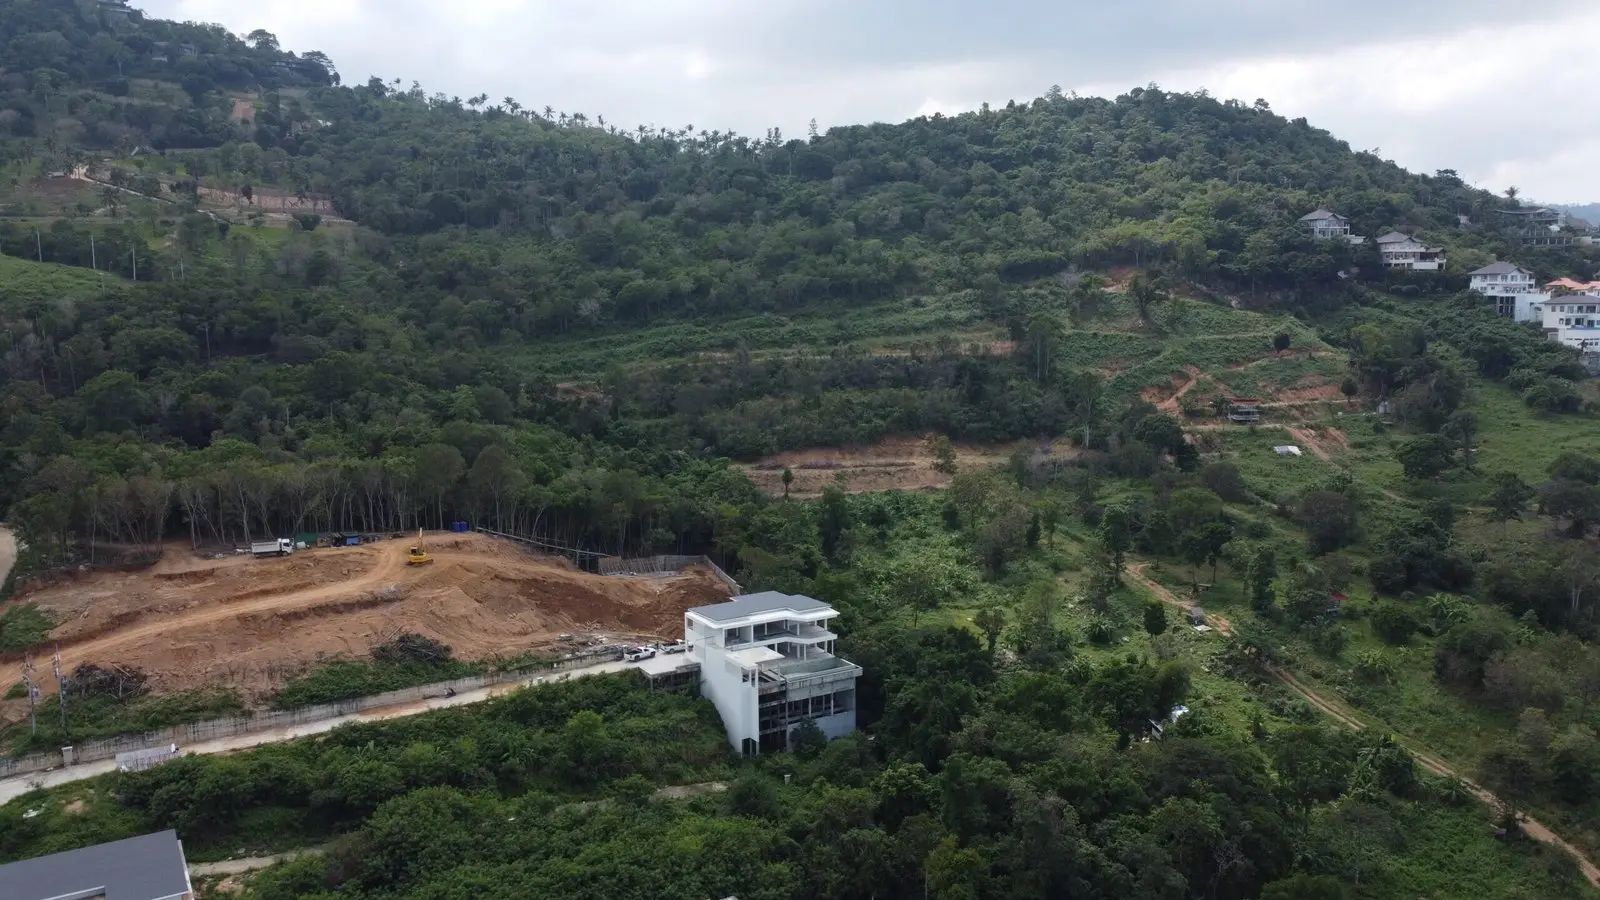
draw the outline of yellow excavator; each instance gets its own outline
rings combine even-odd
[[[408,549],[407,565],[416,566],[431,564],[433,560],[426,552],[423,528],[419,528],[417,543]]]

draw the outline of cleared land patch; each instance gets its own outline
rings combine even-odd
[[[936,460],[926,438],[896,437],[865,447],[823,448],[780,453],[743,466],[750,478],[767,493],[780,497],[784,492],[782,473],[787,467],[795,477],[788,494],[795,499],[815,499],[842,474],[848,494],[896,490],[935,490],[949,486],[952,475],[935,468]],[[1063,442],[1024,441],[997,445],[955,444],[957,471],[970,467],[986,468],[1006,462],[1020,447],[1036,459],[1068,460],[1078,453]]]
[[[263,696],[311,663],[337,657],[360,657],[403,631],[443,640],[462,659],[480,659],[547,649],[562,633],[652,637],[677,634],[684,609],[727,598],[729,591],[711,572],[694,570],[667,578],[604,577],[577,571],[563,561],[533,557],[520,548],[488,536],[471,534],[430,537],[431,566],[407,567],[405,541],[301,552],[290,558],[202,560],[176,553],[151,570],[133,573],[91,573],[26,595],[59,623],[51,637],[60,641],[63,666],[69,670],[83,663],[132,665],[148,673],[153,693],[171,693],[207,685],[228,685],[247,698]]]

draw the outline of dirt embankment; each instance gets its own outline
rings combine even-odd
[[[563,561],[533,557],[519,547],[479,534],[429,537],[430,566],[407,566],[405,541],[300,552],[289,558],[200,560],[182,553],[143,573],[94,573],[27,595],[59,623],[52,636],[60,641],[63,665],[69,669],[86,662],[135,666],[150,674],[152,688],[160,694],[211,684],[227,684],[248,697],[260,696],[311,663],[328,658],[366,656],[374,646],[407,631],[427,635],[450,645],[460,659],[480,659],[549,647],[560,633],[676,637],[685,608],[725,600],[729,590],[708,571],[657,579],[605,577],[577,571]]]
[[[0,585],[3,585],[16,561],[18,549],[14,535],[8,528],[0,527]]]
[[[842,475],[847,493],[865,493],[894,490],[935,490],[949,486],[953,475],[936,469],[936,461],[927,438],[894,437],[869,446],[788,451],[742,467],[753,481],[769,495],[783,496],[782,474],[786,468],[795,477],[788,494],[793,499],[813,499]],[[954,444],[957,471],[969,468],[986,468],[1006,462],[1021,447],[1036,461],[1063,461],[1075,458],[1078,452],[1062,442],[1022,442],[992,445]]]

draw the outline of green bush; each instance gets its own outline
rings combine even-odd
[[[1421,627],[1420,619],[1411,608],[1399,602],[1385,601],[1377,604],[1373,609],[1370,616],[1373,630],[1384,642],[1395,645],[1405,644]]]
[[[467,663],[446,659],[438,662],[387,662],[352,660],[332,661],[288,682],[272,697],[271,704],[274,709],[290,709],[363,697],[473,675],[478,669]]]
[[[0,652],[23,650],[46,641],[54,625],[50,618],[34,604],[17,604],[9,606],[0,617]]]

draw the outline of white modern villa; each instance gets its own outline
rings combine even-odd
[[[1520,322],[1542,322],[1542,306],[1551,299],[1551,294],[1540,289],[1533,274],[1527,270],[1508,262],[1496,262],[1469,273],[1471,290],[1478,292],[1493,302],[1497,313]]]
[[[1600,351],[1600,297],[1583,293],[1553,298],[1543,304],[1542,324],[1545,335],[1550,339],[1587,352]]]
[[[856,679],[863,673],[859,666],[833,654],[837,636],[829,627],[838,614],[830,605],[809,597],[768,591],[686,611],[684,632],[690,658],[699,664],[701,694],[712,701],[724,722],[730,744],[745,756],[785,749],[793,729],[806,720],[814,721],[830,740],[852,733],[856,726]]]
[[[1376,243],[1383,262],[1387,268],[1420,271],[1441,271],[1446,263],[1442,248],[1429,247],[1412,237],[1397,231],[1393,231],[1377,238]]]

